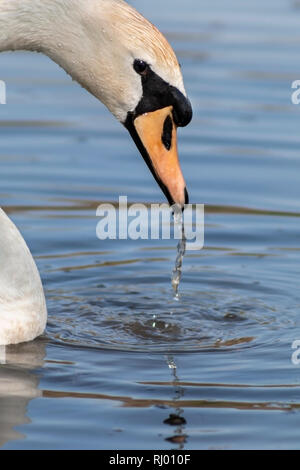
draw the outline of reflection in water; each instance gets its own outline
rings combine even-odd
[[[174,395],[173,399],[174,403],[174,413],[171,413],[169,417],[163,422],[171,426],[176,426],[176,429],[174,431],[174,435],[166,438],[166,440],[174,444],[178,444],[179,445],[178,449],[180,450],[184,449],[184,445],[186,442],[188,436],[184,432],[184,426],[186,425],[186,421],[184,417],[183,418],[184,409],[180,407],[180,400],[184,395],[184,389],[181,385],[178,375],[178,371],[176,363],[174,358],[171,354],[166,357],[167,364],[172,373],[173,379],[172,384],[174,388]],[[175,408],[175,402],[177,406]]]
[[[2,345],[0,345],[0,364],[5,364],[6,362],[6,347]]]
[[[35,372],[36,369],[43,366],[45,354],[45,342],[40,339],[33,342],[24,343],[17,345],[2,347],[1,354],[0,377],[0,448],[6,443],[13,440],[26,438],[14,428],[20,425],[30,423],[30,420],[26,414],[28,404],[32,399],[42,396],[41,392],[38,388],[39,383],[39,379]]]

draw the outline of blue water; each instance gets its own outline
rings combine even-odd
[[[130,2],[162,29],[176,50],[183,70],[186,87],[194,108],[194,119],[187,128],[179,130],[180,157],[192,202],[205,204],[205,249],[187,253],[184,261],[180,301],[174,301],[170,279],[176,255],[176,241],[100,241],[96,236],[96,207],[102,202],[117,202],[119,195],[128,195],[128,202],[163,202],[164,198],[126,132],[99,102],[78,86],[58,66],[39,54],[9,53],[0,55],[0,79],[7,83],[7,106],[0,106],[0,203],[19,227],[38,264],[47,297],[49,320],[45,335],[31,343],[9,347],[0,370],[0,446],[5,449],[112,448],[180,449],[299,448],[300,366],[292,362],[292,341],[300,340],[299,247],[300,106],[291,104],[291,83],[300,78],[300,13],[299,2],[283,0],[241,2],[237,0],[136,1]],[[163,422],[173,413],[186,419],[176,426]]]

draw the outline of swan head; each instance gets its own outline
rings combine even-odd
[[[123,123],[130,133],[140,152],[153,175],[171,205],[176,203],[182,206],[188,203],[188,195],[184,178],[180,167],[177,148],[177,127],[187,125],[192,117],[192,109],[190,103],[185,94],[179,64],[157,63],[158,50],[151,57],[139,50],[134,57],[144,57],[142,58],[133,58],[132,69],[137,76],[131,78],[134,83],[138,77],[138,82],[135,88],[135,101],[134,106],[127,110],[126,118]],[[178,77],[173,71],[177,69]],[[171,79],[175,75],[176,82]]]
[[[171,205],[176,203],[182,206],[188,202],[188,196],[177,153],[177,127],[187,125],[192,117],[192,108],[185,91],[180,65],[172,48],[161,32],[134,9],[122,0],[89,2],[92,7],[88,15],[81,16],[81,24],[85,31],[85,55],[88,61],[81,70],[76,66],[71,74],[93,94],[102,101],[116,118],[127,128],[149,168]],[[96,48],[101,44],[101,49]]]

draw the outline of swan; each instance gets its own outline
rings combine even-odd
[[[26,50],[44,53],[63,68],[69,75],[103,103],[129,132],[146,163],[170,204],[178,203],[182,206],[188,202],[188,195],[178,159],[176,133],[177,127],[187,125],[192,117],[192,108],[185,90],[180,66],[173,50],[161,32],[124,0],[0,0],[0,51]],[[44,332],[47,319],[47,310],[42,284],[36,265],[24,240],[17,228],[1,208],[0,210],[0,345],[15,344],[32,340]]]

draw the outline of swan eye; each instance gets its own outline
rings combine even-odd
[[[138,59],[136,59],[133,64],[133,67],[136,72],[141,75],[145,75],[147,72],[149,67],[147,63],[145,61]]]

